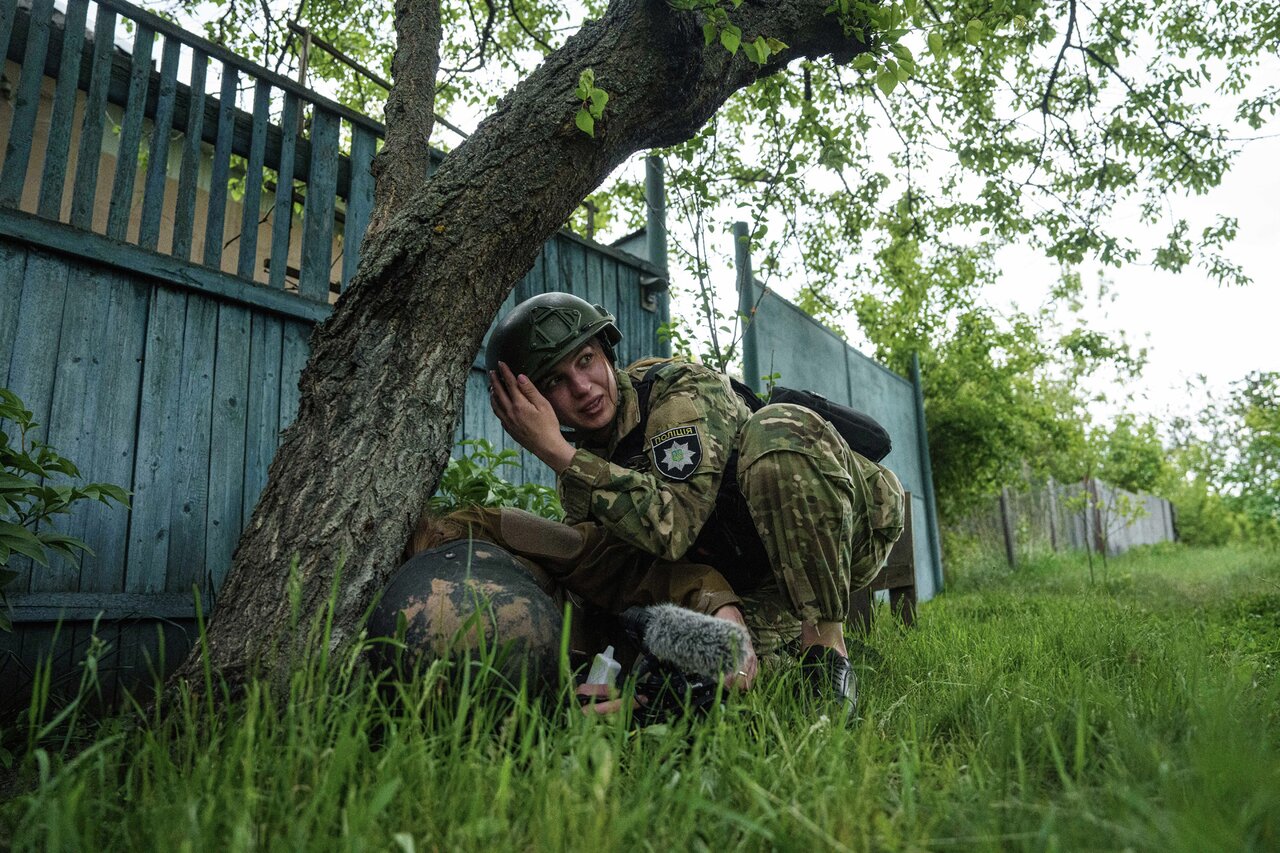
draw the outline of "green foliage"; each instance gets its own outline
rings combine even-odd
[[[1213,399],[1193,417],[1176,417],[1170,422],[1170,465],[1162,486],[1177,508],[1180,533],[1190,541],[1214,544],[1232,541],[1251,541],[1280,546],[1280,373],[1260,371],[1248,375],[1234,384],[1224,401]]]
[[[575,115],[575,123],[579,130],[594,139],[595,122],[603,117],[603,113],[609,98],[609,93],[595,86],[594,70],[588,68],[581,72],[575,92],[575,98],[581,103]]]
[[[1167,464],[1166,452],[1155,421],[1148,418],[1140,422],[1132,414],[1122,414],[1115,419],[1109,429],[1100,431],[1091,436],[1097,442],[1099,459],[1096,472],[1098,477],[1109,484],[1133,492],[1155,492],[1163,480]]]
[[[631,732],[620,719],[587,719],[566,691],[537,702],[518,686],[502,683],[482,658],[468,666],[434,665],[401,682],[359,666],[359,649],[340,659],[325,659],[322,633],[279,693],[256,679],[217,710],[203,699],[223,691],[213,673],[206,684],[183,684],[154,707],[102,724],[32,713],[12,740],[14,785],[0,804],[0,836],[7,850],[260,849],[512,850],[547,849],[685,849],[703,840],[714,849],[854,850],[1131,850],[1142,853],[1270,849],[1280,830],[1280,625],[1276,620],[1277,559],[1254,551],[1173,548],[1118,558],[1106,586],[1086,586],[1083,561],[1058,558],[1020,568],[955,566],[949,593],[923,606],[919,628],[903,632],[882,610],[869,636],[850,644],[860,681],[862,719],[853,727],[835,725],[796,700],[801,684],[795,667],[765,668],[753,691],[701,725],[672,724]]]
[[[504,479],[499,472],[504,467],[520,468],[519,452],[511,449],[496,450],[486,439],[462,440],[463,454],[451,459],[443,472],[437,492],[429,501],[430,508],[442,514],[468,506],[505,507],[520,508],[547,518],[561,520],[564,515],[555,489],[531,482],[516,484]]]
[[[50,523],[55,516],[68,514],[74,506],[84,500],[129,507],[128,493],[120,487],[104,483],[75,483],[81,476],[73,461],[59,455],[53,447],[29,436],[38,426],[18,396],[8,389],[0,387],[0,425],[7,421],[16,431],[16,436],[0,430],[0,589],[0,630],[11,630],[4,599],[4,588],[19,575],[7,567],[15,555],[25,556],[40,566],[48,568],[51,554],[58,554],[73,562],[80,552],[92,554],[92,550],[81,539],[58,532]],[[57,482],[62,477],[73,482]]]

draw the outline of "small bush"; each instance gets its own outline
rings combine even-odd
[[[486,439],[472,439],[458,442],[463,449],[462,455],[451,460],[442,475],[436,495],[430,499],[430,509],[443,514],[468,506],[515,507],[558,521],[563,519],[564,515],[556,490],[536,483],[512,483],[501,476],[498,470],[506,466],[521,468],[521,462],[517,451],[510,449],[496,450]]]

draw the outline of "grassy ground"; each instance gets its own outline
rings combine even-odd
[[[431,672],[390,707],[356,667],[330,663],[337,686],[323,689],[314,669],[296,675],[287,702],[275,703],[258,687],[225,712],[189,699],[141,726],[114,722],[66,735],[8,730],[23,791],[0,806],[0,848],[27,849],[727,849],[821,849],[1243,850],[1280,848],[1280,556],[1258,552],[1167,548],[1114,560],[1091,581],[1083,558],[1045,560],[1016,572],[995,568],[954,571],[947,594],[923,608],[919,626],[906,632],[884,617],[854,657],[860,662],[863,719],[849,729],[815,717],[794,703],[795,672],[776,673],[716,719],[632,732],[616,721],[585,720],[570,703],[496,702],[482,686],[442,700]]]

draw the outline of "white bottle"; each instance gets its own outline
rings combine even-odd
[[[621,664],[613,658],[614,646],[608,645],[604,652],[596,655],[592,664],[586,683],[594,685],[604,684],[611,687],[615,685],[616,680],[621,668]]]

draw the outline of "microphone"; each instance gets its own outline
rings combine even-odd
[[[739,624],[699,613],[670,603],[630,608],[620,616],[624,628],[643,651],[681,672],[713,679],[723,674],[737,670],[743,665],[750,643],[748,631]]]

